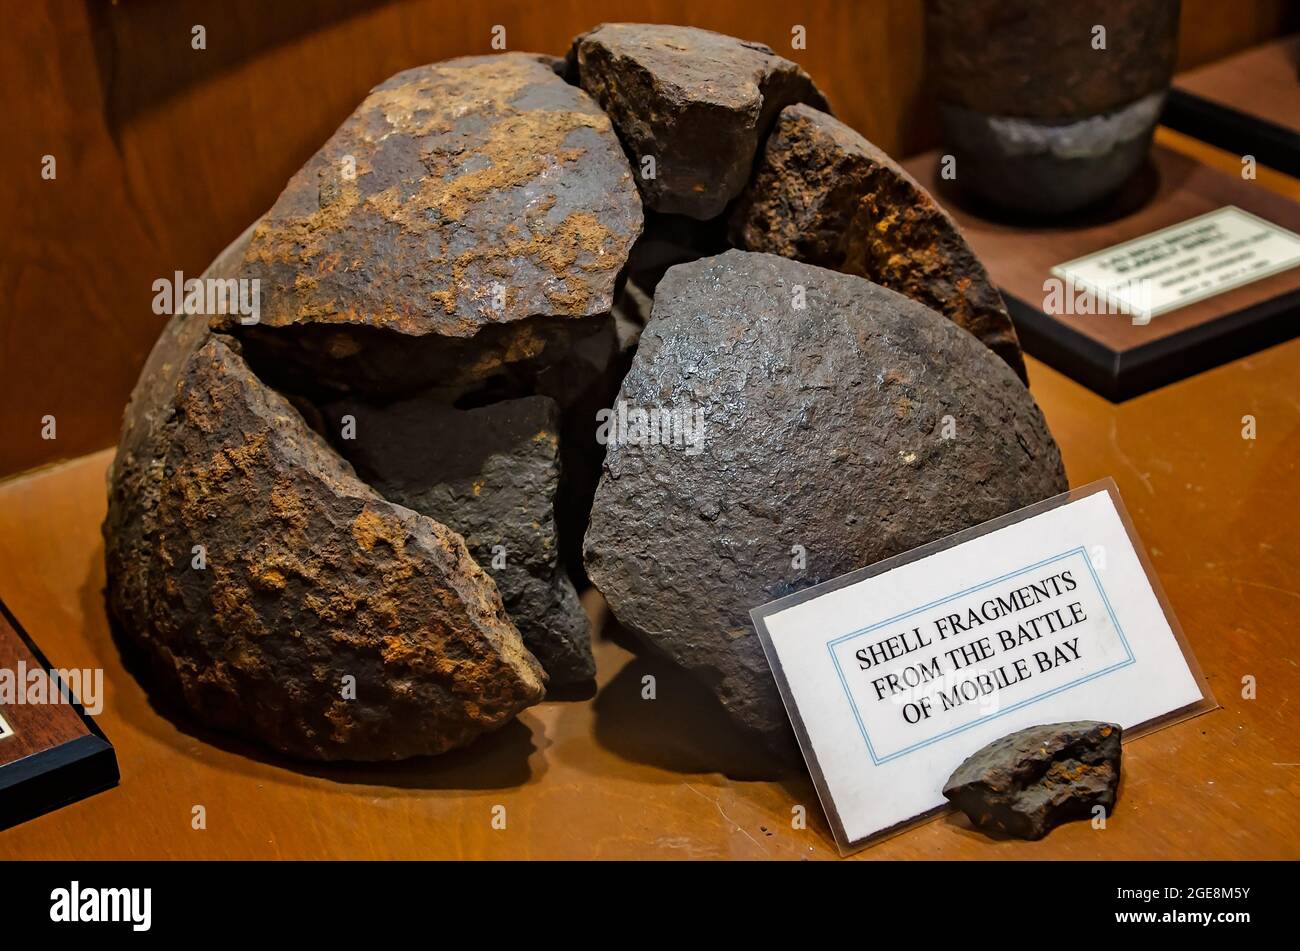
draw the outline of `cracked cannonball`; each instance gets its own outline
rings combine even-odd
[[[123,641],[145,658],[140,674],[202,722],[305,760],[389,760],[451,751],[502,725],[555,689],[594,681],[591,629],[577,593],[593,581],[624,626],[707,684],[730,713],[770,742],[788,728],[746,614],[760,602],[1043,498],[1065,488],[1059,454],[1024,383],[1019,345],[1001,299],[950,218],[880,150],[834,119],[808,74],[764,45],[688,27],[606,23],[575,39],[566,59],[527,53],[466,57],[407,70],[376,86],[253,225],[202,275],[204,284],[254,287],[252,312],[178,313],[163,330],[126,408],[104,525],[108,605]],[[658,420],[668,411],[659,443],[626,439],[626,420]],[[808,551],[806,568],[790,569],[791,546]],[[940,438],[946,420],[955,420],[957,439]]]

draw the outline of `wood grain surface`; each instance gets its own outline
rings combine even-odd
[[[1288,129],[1300,131],[1300,33],[1276,40],[1190,71],[1178,77],[1175,87]]]
[[[314,152],[375,83],[406,67],[458,55],[489,52],[492,26],[505,26],[508,48],[562,53],[573,35],[606,19],[685,23],[762,41],[805,66],[827,93],[840,117],[896,156],[935,145],[936,125],[926,89],[921,0],[710,0],[497,0],[475,3],[427,0],[32,0],[10,4],[0,36],[0,98],[9,133],[0,164],[0,294],[0,433],[0,475],[114,444],[122,406],[162,323],[151,310],[152,282],[177,270],[196,277],[219,250],[269,207],[291,174]],[[1285,0],[1183,0],[1179,65],[1188,69],[1293,29],[1298,11]],[[207,49],[192,50],[190,32],[196,23],[207,28]],[[42,416],[56,417],[57,439],[42,439]],[[40,178],[45,154],[57,160],[57,179]],[[807,48],[791,49],[793,26],[806,27]]]

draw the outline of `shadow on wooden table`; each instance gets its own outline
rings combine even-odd
[[[719,773],[736,780],[777,780],[790,773],[792,768],[765,751],[758,740],[735,725],[709,690],[670,661],[653,653],[610,617],[603,634],[635,655],[600,691],[594,703],[594,731],[596,743],[623,758],[671,772],[684,774]],[[653,700],[646,695],[653,688]]]
[[[802,806],[801,821],[833,849],[834,839],[821,811],[814,786],[795,750],[788,751],[793,758],[785,761],[765,749],[758,739],[735,725],[712,694],[678,666],[650,652],[626,631],[609,631],[630,650],[640,650],[601,690],[594,705],[594,737],[597,743],[622,758],[682,776],[717,773],[734,783],[759,782],[779,785],[793,806]],[[643,699],[647,676],[654,677],[655,700]]]

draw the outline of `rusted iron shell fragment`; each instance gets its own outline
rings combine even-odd
[[[780,748],[791,734],[786,714],[748,614],[755,606],[1057,494],[1067,487],[1060,454],[1031,395],[1008,368],[973,337],[918,303],[860,278],[774,256],[734,251],[671,268],[657,288],[651,317],[618,398],[624,424],[613,429],[585,543],[587,571],[620,622],[712,687],[729,714]]]
[[[977,827],[991,832],[1029,839],[1040,839],[1061,822],[1092,817],[1097,806],[1108,817],[1115,804],[1120,775],[1122,729],[1116,724],[1092,721],[1080,721],[1031,727],[998,739],[975,752],[955,770],[943,788],[944,796],[964,812]]]
[[[281,751],[310,759],[383,760],[443,752],[503,724],[544,694],[545,676],[506,615],[494,583],[471,558],[460,536],[428,518],[386,501],[362,482],[284,398],[260,383],[225,337],[212,336],[177,365],[171,398],[149,404],[135,400],[129,413],[151,415],[150,437],[114,463],[105,531],[109,600],[122,631],[150,659],[156,679],[210,726],[242,733]]]
[[[804,101],[825,109],[827,103],[803,69],[763,45],[692,27],[651,24],[608,23],[576,38],[568,58],[581,84],[610,116],[629,153],[647,208],[704,220],[720,215],[748,180],[756,149],[782,106]]]
[[[1016,333],[1000,294],[950,216],[901,167],[861,135],[830,116],[801,104],[783,109],[756,165],[754,176],[731,216],[731,238],[738,247],[775,254],[864,277],[921,302],[979,338],[1025,380],[1025,369]]]
[[[404,71],[376,87],[327,142],[293,178],[253,234],[240,276],[261,281],[261,316],[256,327],[241,328],[220,320],[274,357],[322,369],[323,382],[336,388],[385,390],[381,366],[402,349],[399,337],[432,337],[444,347],[416,347],[414,361],[386,391],[481,380],[512,364],[536,359],[564,332],[559,321],[608,313],[626,257],[642,226],[641,204],[626,157],[608,119],[587,94],[558,77],[549,58],[521,53],[456,59]],[[536,327],[534,318],[556,318]]]
[[[533,396],[465,410],[449,408],[428,399],[408,399],[381,407],[353,401],[336,402],[323,409],[328,425],[337,433],[348,417],[356,432],[336,444],[365,480],[388,499],[441,522],[462,535],[472,556],[494,578],[510,617],[547,673],[551,687],[589,682],[595,675],[589,623],[573,586],[560,565],[555,510],[560,471],[559,447],[560,413],[549,397]]]

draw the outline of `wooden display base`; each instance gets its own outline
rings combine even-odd
[[[1252,155],[1261,163],[1293,176],[1300,176],[1300,34],[1277,40],[1178,76],[1168,98],[1161,122],[1170,127],[1238,155]]]
[[[113,747],[74,697],[48,703],[51,697],[60,696],[62,681],[50,674],[52,668],[4,604],[0,601],[0,669],[11,689],[25,690],[37,678],[43,702],[6,702],[14,698],[0,694],[0,830],[116,785],[120,776]]]
[[[1045,286],[1055,266],[1231,205],[1292,231],[1300,232],[1300,205],[1247,180],[1207,167],[1180,153],[1156,145],[1149,162],[1114,199],[1084,215],[1061,219],[1009,222],[966,206],[948,182],[937,188],[938,151],[925,154],[904,163],[908,171],[949,209],[1003,294],[1025,350],[1116,403],[1295,336],[1300,330],[1300,266],[1157,315],[1144,325],[1116,314],[1050,315],[1044,312]]]

